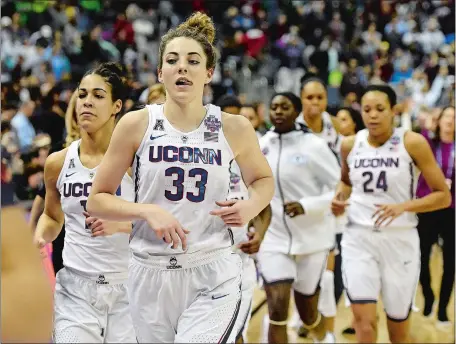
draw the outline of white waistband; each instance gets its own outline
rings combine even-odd
[[[378,227],[355,224],[352,223],[346,226],[346,231],[355,230],[355,231],[360,230],[372,232],[393,233],[403,232],[408,231],[415,231],[417,227]]]
[[[156,256],[134,252],[132,252],[132,257],[133,261],[137,262],[147,267],[163,270],[181,270],[205,265],[217,260],[233,254],[231,247],[225,248],[206,252],[197,252],[189,254],[184,254],[164,256]]]
[[[65,267],[66,270],[80,278],[91,281],[95,282],[97,284],[103,285],[126,284],[128,277],[128,272],[110,273],[88,274],[72,268]]]

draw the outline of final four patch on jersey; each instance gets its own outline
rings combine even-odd
[[[188,136],[182,136],[181,138],[183,143],[186,143],[188,140]]]
[[[204,123],[206,127],[210,132],[214,133],[219,131],[221,127],[221,123],[220,120],[213,115],[208,115],[204,121]]]
[[[218,142],[218,132],[204,132],[204,141],[207,142]]]
[[[157,119],[155,124],[153,130],[164,131],[164,120],[162,119]]]
[[[394,145],[398,145],[400,142],[400,137],[395,135],[396,136],[393,136],[390,140],[390,142]]]
[[[264,147],[262,150],[263,155],[267,155],[269,151],[268,147]]]

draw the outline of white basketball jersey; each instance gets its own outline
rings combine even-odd
[[[230,175],[229,168],[234,155],[223,133],[222,124],[222,116],[220,108],[210,104],[206,106],[207,113],[200,126],[192,132],[184,133],[174,128],[164,116],[162,104],[147,105],[149,116],[149,124],[134,160],[135,202],[154,204],[172,213],[189,233],[187,237],[187,253],[227,248],[232,245],[232,234],[221,218],[209,214],[210,211],[219,208],[214,202],[226,200],[229,191]],[[174,255],[182,252],[181,247],[175,249],[157,237],[146,221],[135,221],[130,246],[134,252],[154,255]]]
[[[327,112],[322,112],[322,118],[323,124],[321,133],[313,133],[316,135],[325,140],[331,149],[338,154],[340,153],[337,150],[340,139],[340,137],[333,125],[331,118],[331,115]],[[295,122],[303,124],[307,126],[307,124],[302,113],[300,114]]]
[[[396,128],[389,140],[379,147],[373,147],[368,142],[368,129],[363,129],[356,134],[355,143],[346,161],[349,167],[349,177],[352,184],[352,190],[348,212],[348,226],[354,225],[373,228],[375,221],[372,217],[376,210],[375,204],[395,204],[404,202],[415,198],[417,170],[412,159],[405,148],[404,142],[405,130],[401,128]],[[392,221],[388,228],[414,228],[417,224],[417,218],[415,213],[406,212]]]
[[[79,150],[80,140],[74,142],[69,146],[62,169],[57,182],[57,187],[60,193],[61,204],[65,217],[65,234],[63,254],[63,262],[64,266],[89,274],[124,272],[128,270],[129,258],[128,233],[117,233],[113,235],[104,237],[92,237],[90,228],[86,228],[84,212],[86,208],[86,204],[97,168],[90,169],[83,166],[79,157]],[[117,190],[116,195],[128,201],[134,201],[133,180],[126,174]]]

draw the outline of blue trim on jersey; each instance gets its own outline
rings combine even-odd
[[[135,178],[135,183],[134,187],[135,197],[134,202],[136,203],[138,202],[139,194],[139,182],[140,176],[139,172],[140,166],[140,156],[136,155],[136,163]]]
[[[411,161],[409,164],[409,169],[411,181],[410,188],[410,196],[413,201],[415,193],[414,186],[414,177],[413,168],[413,164]]]

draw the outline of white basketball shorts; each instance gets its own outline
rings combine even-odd
[[[413,302],[420,274],[420,251],[419,238],[416,229],[373,231],[366,228],[348,227],[342,238],[342,269],[344,284],[348,298],[352,304],[359,303],[376,303],[381,292],[382,298],[386,313],[389,319],[395,321],[403,321],[408,318]]]
[[[88,277],[67,268],[63,268],[57,273],[55,290],[54,313],[54,324],[53,343],[132,343],[136,342],[134,330],[131,318],[126,289],[127,273],[115,274],[107,274]]]
[[[326,267],[327,258],[328,254],[328,250],[318,252],[304,255],[288,255],[283,253],[266,251],[262,253],[261,249],[257,256],[259,265],[259,269],[265,284],[268,285],[279,283],[293,283],[293,289],[305,296],[313,296],[317,291],[323,273]]]
[[[178,255],[174,256],[143,256],[133,252],[129,273],[128,290],[132,315],[138,343],[234,343],[238,332],[238,322],[241,300],[242,261],[239,255],[232,252],[230,248],[210,252]]]
[[[247,254],[242,253],[240,254],[243,264],[242,280],[241,289],[242,295],[240,309],[238,319],[238,333],[235,339],[242,337],[246,343],[247,339],[247,335],[248,325],[251,317],[252,303],[253,295],[257,280],[255,263],[253,259]]]

